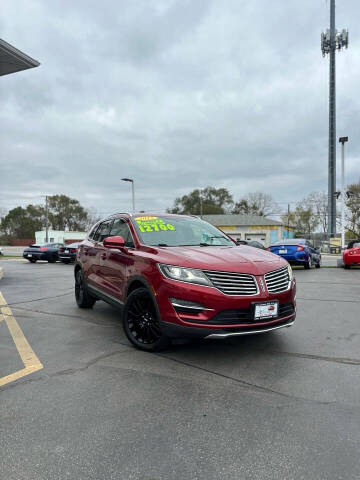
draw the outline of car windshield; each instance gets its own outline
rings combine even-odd
[[[162,246],[166,247],[177,246],[234,246],[234,242],[212,225],[195,217],[162,215],[164,216],[137,216],[132,219],[134,225],[140,239],[143,244],[151,246]]]
[[[351,244],[352,245],[348,247],[350,248],[355,248],[360,247],[360,242],[355,242]]]

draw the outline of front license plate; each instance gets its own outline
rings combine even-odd
[[[26,256],[31,257],[32,257],[32,254],[29,254]]]
[[[287,252],[287,250],[285,249],[281,249],[283,250],[279,250],[279,253],[286,254]]]
[[[273,301],[275,302],[271,302],[255,304],[254,319],[257,320],[268,318],[277,317],[278,315],[278,301]]]

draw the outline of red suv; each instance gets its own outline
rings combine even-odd
[[[224,337],[267,332],[294,324],[296,309],[296,287],[291,268],[287,262],[277,255],[248,246],[238,246],[221,231],[198,217],[166,214],[133,214],[125,213],[114,215],[96,224],[87,237],[79,246],[75,270],[75,297],[79,308],[91,308],[97,300],[103,300],[115,306],[123,306],[123,326],[128,339],[137,347],[144,350],[153,351],[162,349],[170,343],[172,338],[199,337]]]

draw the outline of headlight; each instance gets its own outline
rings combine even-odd
[[[288,267],[289,281],[292,281],[293,277],[293,273],[292,269],[290,265],[288,265]]]
[[[162,264],[157,264],[162,274],[166,277],[175,280],[197,284],[209,286],[213,286],[209,280],[206,276],[201,270],[185,268],[181,267]]]

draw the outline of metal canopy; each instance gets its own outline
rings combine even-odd
[[[14,47],[6,42],[0,38],[0,76],[6,75],[31,68],[37,67],[41,64],[39,62],[33,59]]]

